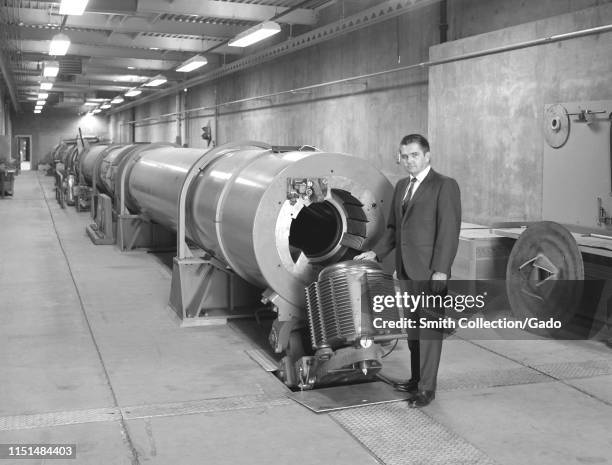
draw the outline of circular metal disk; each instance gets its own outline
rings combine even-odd
[[[520,236],[510,253],[506,273],[506,287],[513,315],[518,319],[535,318],[541,321],[552,318],[561,322],[562,327],[574,317],[581,303],[584,283],[584,266],[582,256],[574,238],[566,228],[554,222],[544,221],[529,226]],[[552,335],[555,330],[529,330],[542,335]]]
[[[564,145],[569,136],[570,121],[566,110],[561,104],[556,104],[549,107],[545,110],[544,121],[544,133],[547,143],[554,148],[558,148]]]

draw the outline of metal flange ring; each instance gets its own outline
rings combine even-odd
[[[559,104],[555,104],[546,108],[544,116],[544,126],[543,128],[546,141],[552,148],[560,148],[565,144],[569,136],[570,122],[568,114],[565,108]]]
[[[584,267],[582,255],[574,238],[569,231],[558,223],[543,221],[529,226],[520,236],[510,253],[506,273],[506,287],[513,315],[518,319],[535,318],[541,321],[552,318],[561,322],[562,326],[574,318],[580,306],[584,282]],[[535,329],[530,331],[542,335],[551,335],[556,331]]]

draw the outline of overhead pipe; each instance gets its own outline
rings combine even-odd
[[[326,82],[301,87],[289,90],[279,91],[271,93],[224,102],[213,105],[185,110],[184,113],[214,109],[226,106],[288,94],[293,94],[348,82],[382,76],[387,74],[418,69],[425,69],[429,67],[491,55],[525,48],[568,40],[612,31],[612,24],[602,26],[531,40],[509,45],[490,48],[485,50],[467,53],[451,57],[423,62],[404,66],[372,73],[364,74]],[[177,111],[153,117],[127,122],[134,123],[177,115]]]

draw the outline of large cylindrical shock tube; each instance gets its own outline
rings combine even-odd
[[[129,145],[118,145],[108,149],[103,158],[98,160],[98,166],[96,167],[98,174],[98,189],[102,192],[112,196],[114,192],[114,185],[112,177],[113,173],[112,168],[118,164],[119,164],[122,159],[129,155],[136,146],[134,143]]]
[[[263,289],[270,288],[289,303],[300,307],[304,306],[304,287],[311,283],[322,266],[351,257],[358,251],[370,249],[385,230],[385,214],[391,201],[392,187],[388,180],[368,162],[357,157],[336,153],[299,151],[279,153],[257,146],[232,146],[227,149],[220,147],[208,153],[204,165],[188,192],[186,220],[188,237],[195,243],[225,263],[245,280]],[[180,188],[190,168],[203,154],[204,150],[163,147],[143,151],[131,165],[127,183],[130,201],[130,208],[172,229],[176,229]]]
[[[100,162],[101,158],[105,155],[105,150],[110,146],[105,144],[91,146],[83,152],[84,153],[80,156],[79,165],[79,173],[87,185],[92,185],[92,178],[95,165]]]

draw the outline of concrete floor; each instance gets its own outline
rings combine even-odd
[[[315,414],[286,397],[287,389],[245,353],[254,343],[232,326],[180,328],[166,307],[170,284],[170,271],[152,255],[141,251],[121,253],[112,246],[94,246],[84,232],[90,216],[70,208],[62,211],[55,201],[50,177],[24,171],[15,182],[15,196],[0,202],[0,443],[77,443],[77,460],[56,460],[53,464],[268,464],[272,463],[343,464],[612,464],[612,351],[600,343],[589,341],[467,341],[456,338],[445,341],[436,402],[421,411],[411,410],[402,402],[362,407],[326,414]],[[402,377],[407,373],[405,343],[386,359],[387,375]],[[15,460],[17,464],[44,463],[40,460]]]

